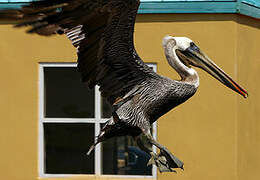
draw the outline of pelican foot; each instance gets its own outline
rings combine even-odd
[[[183,169],[183,162],[181,161],[176,157],[165,147],[160,144],[154,140],[150,133],[143,133],[136,139],[138,146],[144,151],[150,154],[151,156],[151,158],[147,164],[148,165],[154,164],[155,165],[158,167],[160,172],[177,172],[172,168],[179,168]],[[154,153],[152,150],[152,145],[155,145],[160,151],[160,153],[158,154]]]
[[[161,173],[164,172],[175,172],[176,174],[176,171],[170,168],[165,157],[156,155],[155,153],[151,152],[150,155],[151,153],[151,157],[148,163],[147,162],[147,166],[152,165],[156,165]]]
[[[183,162],[178,159],[178,158],[173,155],[166,149],[162,149],[160,153],[158,155],[153,152],[150,153],[151,157],[151,158],[148,163],[147,166],[153,164],[157,166],[160,172],[177,172],[172,168],[180,168],[184,170],[183,166]]]
[[[160,152],[158,156],[160,159],[164,159],[166,161],[164,161],[168,168],[179,168],[183,170],[185,169],[183,167],[184,163],[171,153],[168,149],[164,147],[165,148],[160,149]]]

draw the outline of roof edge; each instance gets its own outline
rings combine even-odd
[[[247,2],[242,1],[241,4],[240,2],[237,9],[239,14],[241,14],[252,17],[258,19],[260,19],[260,6],[258,6],[258,5]]]
[[[173,1],[170,1],[166,2],[145,2],[141,3],[139,10],[140,15],[141,14],[158,13],[236,13],[236,2],[224,1],[225,2],[219,1]]]
[[[195,1],[175,1],[153,2],[142,2],[139,9],[138,13],[141,14],[150,14],[155,13],[159,14],[166,13],[236,13],[245,15],[258,19],[260,19],[260,4],[256,4],[254,0],[244,0],[232,1],[228,0],[218,1],[197,1],[193,0]],[[12,8],[13,9],[20,8],[21,6],[27,4],[25,3],[8,3],[0,2],[0,9],[8,9]]]

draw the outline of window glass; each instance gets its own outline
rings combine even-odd
[[[102,114],[102,118],[110,118],[112,115],[112,110],[111,106],[105,98],[102,98],[102,100],[101,104],[102,102],[101,107],[102,105],[101,110]]]
[[[122,136],[124,137],[118,137],[112,138],[106,141],[102,142],[102,166],[103,174],[110,175],[152,175],[152,166],[147,166],[147,164],[150,158],[150,155],[143,151],[139,149],[139,148],[133,140],[132,137],[126,136]]]
[[[91,153],[91,155],[87,156],[86,153],[88,149],[92,144],[94,139],[94,124],[88,123],[44,123],[44,138],[45,160],[45,173],[50,174],[94,174],[94,153]]]
[[[76,67],[45,67],[44,70],[45,95],[45,117],[54,118],[54,117],[63,118],[94,118],[94,89],[90,90],[85,83],[80,82],[80,75],[77,71]]]

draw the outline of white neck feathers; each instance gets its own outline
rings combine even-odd
[[[172,40],[169,36],[163,39],[163,45],[165,53],[165,55],[170,66],[174,68],[176,71],[181,77],[181,81],[186,83],[194,85],[197,89],[199,85],[199,77],[197,72],[193,69],[186,66],[181,62],[176,53],[177,45],[176,47],[175,43],[173,39]]]

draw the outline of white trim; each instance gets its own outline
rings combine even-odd
[[[109,118],[103,119],[105,118],[100,119],[94,118],[40,118],[40,122],[49,123],[56,123],[54,122],[59,123],[94,123],[96,122],[101,123],[105,123],[108,119]]]
[[[39,63],[40,67],[44,68],[45,67],[77,67],[77,63],[71,62],[56,63],[52,62],[45,62],[47,63],[43,62],[41,62]]]
[[[95,132],[94,141],[95,141],[97,136],[99,135],[100,131],[101,112],[101,95],[99,91],[99,87],[97,86],[95,86],[95,121]],[[101,175],[101,147],[100,143],[95,146],[95,170],[94,168],[95,175]]]
[[[44,175],[40,177],[43,178],[74,178],[76,177],[85,178],[83,177],[88,178],[93,177],[93,179],[98,179],[97,177],[103,178],[106,179],[155,179],[157,178],[153,176],[149,176],[133,175],[98,175],[92,174],[94,175],[80,174],[42,174]]]
[[[153,126],[153,138],[156,139],[157,139],[157,122],[158,121],[154,122],[152,126]],[[153,176],[152,177],[156,178],[157,176],[157,167],[153,165],[152,172]],[[155,64],[150,63],[149,66],[152,67],[155,72],[157,72],[157,65]],[[156,148],[157,147],[153,146],[153,151],[156,152]]]
[[[157,176],[157,169],[154,165],[152,171],[152,176],[128,175],[102,175],[102,171],[101,166],[102,166],[102,162],[101,144],[98,144],[95,148],[95,166],[94,173],[96,173],[92,175],[80,174],[49,174],[45,173],[44,161],[45,157],[44,148],[44,134],[43,123],[95,123],[95,131],[94,138],[99,134],[100,128],[100,124],[106,122],[109,118],[102,118],[101,115],[101,101],[101,95],[96,85],[95,90],[95,114],[94,118],[45,118],[44,115],[44,67],[76,67],[78,63],[53,63],[47,62],[45,63],[39,63],[39,79],[38,83],[39,103],[38,105],[39,109],[38,138],[38,148],[39,146],[38,153],[38,169],[39,177],[44,178],[50,178],[55,177],[59,178],[66,177],[98,177],[100,176],[106,178],[134,178],[151,179],[155,179]],[[153,123],[153,135],[156,140],[157,137],[157,123]],[[157,71],[157,65],[149,63],[149,66],[155,70],[153,71]],[[154,146],[153,148],[154,152],[156,149]]]
[[[44,116],[43,117],[44,104],[43,100],[44,94],[44,78],[43,73],[44,75],[43,68],[43,67],[40,63],[39,68],[39,75],[38,73],[39,79],[38,84],[39,90],[38,88],[39,94],[39,105],[38,103],[39,111],[38,109],[39,113],[38,132],[38,147],[39,145],[38,154],[38,172],[40,177],[42,177],[44,174],[44,148],[43,129],[43,125],[42,120]]]
[[[153,179],[157,178],[153,176],[150,176],[146,175],[148,176],[136,175],[102,175],[102,177],[107,178],[115,179],[116,178],[124,178],[131,179],[132,177],[132,179],[136,178],[149,179]]]
[[[96,119],[94,118],[42,118],[42,122],[47,123],[95,123]]]

